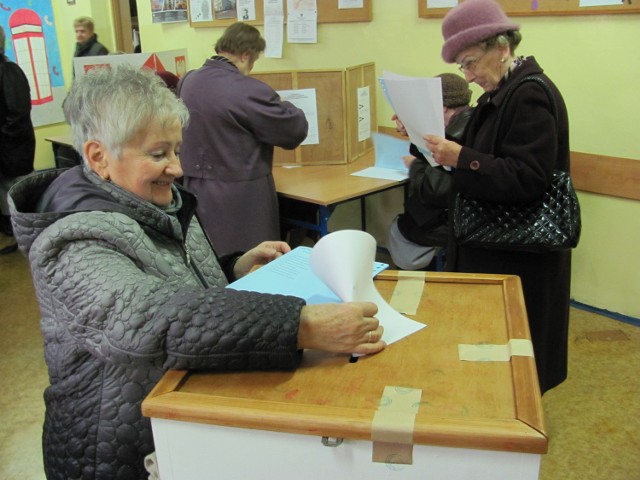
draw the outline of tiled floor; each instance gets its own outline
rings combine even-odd
[[[543,459],[540,480],[640,480],[640,328],[577,309],[571,309],[569,380],[545,395],[543,401],[551,448]],[[26,261],[18,252],[0,257],[0,480],[43,480],[40,439],[44,407],[42,397],[47,379],[38,324],[38,313]]]

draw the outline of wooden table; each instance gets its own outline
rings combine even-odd
[[[350,164],[287,167],[275,166],[273,172],[277,191],[280,196],[316,206],[318,210],[318,220],[316,224],[290,218],[280,218],[283,222],[305,227],[319,232],[322,237],[328,233],[328,221],[331,214],[337,205],[356,199],[360,200],[361,222],[362,230],[366,231],[366,205],[365,200],[367,196],[376,193],[403,185],[406,181],[389,180],[355,176],[350,174],[374,165],[375,161],[374,152],[371,151]]]
[[[459,274],[427,272],[418,312],[412,318],[429,324],[426,328],[389,346],[384,352],[349,363],[348,356],[306,351],[302,365],[296,372],[221,373],[169,371],[142,404],[143,413],[151,418],[162,480],[222,478],[227,479],[366,479],[537,480],[541,457],[548,449],[534,358],[530,356],[512,356],[510,361],[461,361],[458,354],[458,344],[504,345],[511,339],[530,339],[519,277],[512,276]],[[386,386],[421,389],[422,393],[413,428],[413,464],[372,462],[372,423]],[[398,272],[390,271],[380,274],[375,283],[382,295],[389,300],[395,287],[406,285]]]

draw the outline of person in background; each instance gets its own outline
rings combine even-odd
[[[452,183],[452,196],[459,192],[489,202],[517,204],[539,200],[552,182],[553,170],[570,171],[570,158],[568,114],[562,95],[533,56],[518,56],[514,53],[522,38],[518,25],[508,18],[498,3],[493,0],[466,0],[447,12],[442,24],[444,43],[441,55],[446,62],[458,64],[466,79],[479,85],[485,91],[479,98],[461,144],[436,136],[425,136],[425,146],[431,151],[436,162],[453,168]],[[537,253],[494,250],[457,245],[452,236],[447,252],[447,269],[459,272],[513,274],[521,277],[540,385],[543,393],[563,382],[567,375],[567,358],[571,268],[571,251]],[[523,78],[532,75],[543,79],[552,91],[557,110],[555,116],[553,105],[544,88],[535,82],[524,83],[514,93],[507,105],[502,123],[496,125],[497,112],[509,88]],[[494,152],[493,133],[497,127],[498,144]]]
[[[31,111],[32,107],[28,80],[21,68],[5,56],[5,30],[0,26],[0,255],[11,253],[17,250],[17,244],[13,236],[8,203],[8,190],[22,176],[33,171],[35,151],[35,134],[31,119]]]
[[[448,200],[451,182],[451,173],[440,166],[432,166],[413,142],[410,146],[411,155],[404,158],[405,164],[409,169],[409,177],[408,194],[405,201],[404,212],[397,216],[389,227],[388,244],[389,252],[395,265],[404,270],[436,270],[434,257],[440,248],[446,247],[448,236]],[[453,141],[461,142],[464,131],[473,111],[470,105],[472,93],[466,80],[459,75],[451,73],[437,75],[442,81],[443,109],[446,137]],[[407,135],[405,127],[395,114],[391,119],[396,121],[397,129],[402,135]]]
[[[177,93],[177,86],[179,82],[179,77],[175,74],[171,72],[166,70],[160,71],[155,71],[156,75],[158,75],[169,89],[175,94]]]
[[[255,27],[238,21],[228,27],[215,45],[216,55],[207,60],[202,67],[183,76],[178,87],[178,94],[189,110],[192,120],[183,132],[182,158],[184,171],[184,186],[199,197],[199,216],[216,249],[222,254],[238,249],[243,250],[264,240],[280,238],[278,199],[272,173],[274,145],[290,150],[296,147],[307,137],[308,124],[303,111],[287,101],[283,101],[274,89],[249,75],[255,63],[265,48],[265,41]]]
[[[373,302],[308,305],[300,298],[226,289],[229,282],[247,274],[256,265],[264,264],[291,250],[285,242],[265,241],[245,253],[218,257],[195,215],[197,199],[174,182],[182,173],[179,159],[183,128],[190,116],[182,103],[152,71],[122,64],[111,68],[96,68],[74,81],[62,107],[72,130],[75,146],[83,155],[83,165],[64,170],[47,170],[22,178],[10,191],[13,224],[21,251],[28,256],[41,313],[41,326],[50,381],[44,395],[46,408],[43,441],[45,471],[48,479],[145,479],[143,459],[154,450],[150,421],[141,415],[141,402],[167,369],[248,370],[291,370],[299,366],[305,348],[333,352],[374,354],[385,347]]]
[[[74,58],[79,57],[83,57],[107,55],[109,54],[109,50],[99,42],[97,34],[94,32],[95,26],[93,19],[89,17],[84,16],[75,19],[73,23],[76,41],[76,47],[74,53]],[[75,67],[73,70],[75,75]]]

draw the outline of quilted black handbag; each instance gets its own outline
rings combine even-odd
[[[577,246],[581,230],[580,206],[569,173],[564,171],[556,170],[553,174],[553,180],[542,199],[527,204],[502,204],[475,199],[458,193],[455,198],[453,212],[453,230],[458,245],[514,251],[526,251],[538,253],[567,250]],[[493,140],[494,150],[497,144],[498,127],[506,104],[517,87],[527,81],[535,81],[543,87],[549,98],[556,116],[557,109],[553,95],[547,85],[540,77],[529,76],[522,79],[510,89],[499,111]]]

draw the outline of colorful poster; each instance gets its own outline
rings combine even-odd
[[[187,49],[174,50],[149,53],[128,54],[101,56],[85,57],[79,57],[74,59],[74,66],[76,73],[76,77],[81,76],[93,68],[107,66],[123,64],[129,64],[141,68],[148,68],[157,72],[168,71],[180,78],[186,73],[187,63]]]
[[[187,22],[188,18],[187,5],[187,0],[150,0],[150,4],[152,13],[152,19],[153,23]]]
[[[15,0],[3,0],[0,10],[0,22],[6,35],[5,55],[22,68],[29,81],[32,103],[32,121],[35,127],[64,121],[62,110],[62,102],[66,94],[51,1]]]

